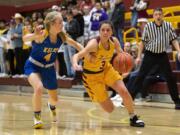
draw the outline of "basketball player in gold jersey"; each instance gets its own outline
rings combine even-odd
[[[106,85],[113,88],[123,99],[123,102],[129,113],[130,117],[130,125],[136,127],[144,127],[145,125],[143,121],[138,119],[137,115],[134,113],[133,102],[133,101],[129,93],[122,80],[122,76],[120,76],[118,72],[114,70],[114,69],[110,63],[110,61],[113,55],[115,49],[117,53],[119,53],[123,52],[121,48],[120,49],[120,44],[116,37],[112,37],[113,32],[113,28],[110,22],[109,21],[105,21],[103,22],[102,22],[99,28],[99,33],[100,33],[99,37],[90,40],[85,48],[78,53],[74,55],[72,61],[74,70],[82,70],[83,72],[82,79],[83,77],[83,83],[90,97],[94,102],[98,102],[100,105],[106,112],[111,113],[114,109],[113,103],[112,102],[108,96],[108,93],[106,89]],[[78,61],[83,58],[84,58],[83,63],[83,67],[79,65],[78,66]]]

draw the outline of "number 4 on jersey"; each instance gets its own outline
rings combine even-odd
[[[45,56],[44,57],[44,58],[47,62],[51,60],[50,59],[52,54],[50,53]]]

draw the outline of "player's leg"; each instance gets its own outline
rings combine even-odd
[[[125,83],[121,80],[123,79],[119,74],[117,71],[115,71],[113,67],[111,66],[113,65],[108,65],[105,72],[106,73],[105,76],[105,81],[107,85],[111,87],[122,97],[123,101],[124,104],[127,109],[130,116],[130,124],[131,126],[140,127],[144,127],[144,125],[145,125],[143,121],[139,120],[137,116],[135,115],[134,111],[133,102],[132,98],[124,84]]]
[[[57,121],[56,106],[56,105],[58,101],[58,97],[57,90],[48,90],[49,97],[48,102],[48,107],[50,111],[51,115],[52,121],[55,122]]]
[[[30,83],[33,88],[34,91],[32,100],[34,115],[34,123],[33,127],[37,129],[38,128],[42,128],[43,126],[43,124],[41,118],[41,106],[42,102],[41,99],[42,95],[43,85],[41,81],[41,79],[39,75],[40,74],[35,73],[31,73],[29,77],[28,78],[29,83]]]
[[[138,119],[138,118],[134,111],[133,102],[132,98],[129,93],[122,80],[117,80],[111,87],[119,93],[119,95],[123,98],[123,102],[126,108],[127,109],[130,116],[130,124],[131,126],[140,127],[144,127],[144,125],[145,125],[143,121]]]
[[[89,96],[93,102],[98,102],[103,109],[107,112],[109,112],[109,113],[113,111],[114,107],[114,106],[108,95],[108,93],[106,89],[106,85],[104,84],[103,77],[103,73],[91,74],[87,74],[83,73],[82,77],[84,86],[86,88],[86,92],[87,91]]]

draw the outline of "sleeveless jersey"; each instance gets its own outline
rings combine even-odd
[[[115,45],[112,38],[108,41],[109,45],[109,50],[105,49],[101,43],[98,39],[97,37],[98,44],[98,48],[97,53],[96,51],[94,55],[96,56],[95,60],[92,61],[94,62],[90,62],[88,58],[85,57],[83,63],[83,69],[91,71],[96,72],[104,70],[105,66],[106,68],[107,63],[110,63],[111,59],[112,59],[115,47]]]
[[[48,33],[47,31],[45,35],[43,38],[43,42],[41,43],[37,43],[33,41],[32,44],[32,50],[30,55],[32,58],[45,65],[48,64],[53,63],[55,61],[56,57],[57,54],[60,47],[63,42],[61,38],[58,35],[56,43],[52,43],[50,40]]]

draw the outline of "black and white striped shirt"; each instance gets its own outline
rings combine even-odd
[[[146,50],[147,50],[153,53],[159,53],[166,52],[167,48],[170,43],[170,41],[171,41],[177,38],[176,32],[175,34],[173,27],[172,29],[171,23],[164,21],[163,22],[161,26],[156,25],[155,22],[151,22],[147,23],[147,24],[144,29],[144,31],[142,37],[142,41],[144,41],[145,49]]]

